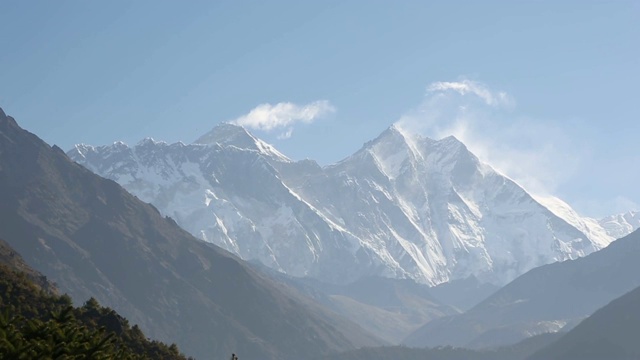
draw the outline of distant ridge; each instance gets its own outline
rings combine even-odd
[[[492,347],[516,342],[526,337],[536,334],[561,330],[566,331],[607,303],[640,285],[640,263],[637,259],[640,255],[640,229],[621,239],[614,241],[609,247],[580,259],[547,265],[531,270],[505,286],[482,302],[463,314],[434,320],[415,332],[404,341],[407,345],[420,347],[446,345],[478,348],[487,346]]]
[[[616,360],[633,360],[640,359],[640,343],[637,338],[640,333],[640,287],[616,299],[597,311],[553,344],[531,356],[528,360],[599,360],[603,359]]]

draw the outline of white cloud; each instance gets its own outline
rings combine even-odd
[[[514,106],[514,100],[505,92],[500,91],[496,92],[491,91],[488,87],[481,83],[465,79],[457,82],[434,82],[427,87],[427,91],[431,93],[453,91],[461,95],[472,94],[482,99],[487,105],[494,106],[506,106],[510,107]]]
[[[298,105],[288,102],[283,102],[273,105],[268,103],[259,105],[253,109],[247,114],[235,119],[230,123],[253,129],[266,131],[270,131],[275,129],[289,127],[287,131],[281,134],[281,138],[289,138],[293,132],[292,126],[297,123],[311,123],[319,118],[335,111],[335,108],[331,105],[329,101],[322,100],[303,105]]]
[[[514,115],[515,102],[511,96],[505,92],[493,90],[481,83],[467,80],[456,82],[436,82],[428,85],[426,96],[420,105],[403,116],[396,124],[407,131],[437,139],[452,135],[459,139],[476,155],[499,171],[513,179],[532,193],[543,196],[552,194],[573,175],[588,151],[584,145],[578,143],[567,135],[572,124],[565,122],[560,125],[554,122]]]
[[[282,140],[283,139],[287,139],[291,138],[291,137],[293,133],[293,128],[291,127],[287,129],[288,130],[278,135],[277,138],[278,139]]]
[[[615,214],[625,213],[629,211],[640,211],[640,204],[625,196],[619,195],[611,199],[580,199],[574,203],[575,207],[579,209],[585,213],[597,218],[600,218]]]

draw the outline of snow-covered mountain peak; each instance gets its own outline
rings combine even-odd
[[[165,145],[169,145],[164,141],[157,141],[151,137],[146,137],[138,142],[136,145],[136,147],[141,146],[146,146]]]
[[[466,148],[466,147],[463,142],[462,142],[454,135],[449,135],[437,141],[443,144],[447,144],[455,147],[462,146]]]
[[[125,149],[130,147],[125,143],[122,141],[116,141],[113,143],[113,147],[117,149]]]
[[[384,144],[403,146],[405,143],[405,139],[401,132],[399,131],[397,127],[392,125],[392,126],[388,128],[379,135],[376,138],[365,143],[362,147],[355,155],[359,153],[359,152],[368,151],[377,147]]]
[[[432,166],[442,166],[442,171],[448,172],[455,167],[458,162],[465,162],[472,166],[483,170],[486,165],[481,163],[466,147],[463,143],[453,136],[449,136],[439,140],[435,140],[412,133],[394,124],[381,133],[378,137],[364,144],[362,148],[355,154],[346,159],[341,163],[350,163],[369,159],[373,160],[380,169],[388,178],[393,179],[399,176],[401,170],[410,164],[415,167],[427,165]]]
[[[454,154],[458,154],[462,152],[470,154],[470,152],[464,143],[463,143],[454,136],[451,135],[435,141],[428,138],[420,138],[421,142],[425,143],[429,146],[438,150],[443,153]]]
[[[625,213],[613,215],[603,218],[598,221],[603,228],[607,231],[607,233],[615,238],[620,238],[637,229],[640,228],[640,211],[630,211]]]
[[[194,141],[195,144],[216,144],[227,145],[231,144],[240,148],[254,148],[257,139],[248,132],[244,127],[228,123],[220,123],[211,130]]]
[[[598,250],[605,247],[613,240],[617,238],[613,236],[595,219],[581,216],[568,204],[559,198],[551,196],[532,195],[536,201],[544,206],[553,213],[566,221],[573,226],[581,231],[589,237]]]
[[[76,144],[71,150],[67,152],[67,156],[77,161],[76,158],[80,158],[87,159],[98,155],[102,158],[111,158],[115,155],[116,157],[119,154],[129,153],[133,150],[125,143],[121,141],[116,141],[111,144],[112,145],[94,146],[86,144]]]
[[[337,164],[321,167],[312,160],[293,162],[240,126],[220,124],[191,144],[167,144],[148,139],[133,147],[78,145],[68,153],[70,157],[101,175],[116,181],[143,200],[152,203],[164,214],[172,217],[187,230],[206,241],[213,242],[245,259],[260,261],[265,265],[294,276],[308,276],[331,282],[350,282],[364,275],[411,278],[429,285],[472,276],[502,284],[532,268],[550,262],[575,258],[600,249],[613,240],[613,230],[628,234],[640,217],[635,214],[608,219],[611,229],[606,232],[596,220],[579,217],[566,203],[535,199],[520,186],[482,162],[454,136],[436,140],[413,134],[397,126],[391,126],[355,153]]]
[[[416,156],[420,156],[419,152],[413,147],[402,132],[394,124],[382,133],[375,139],[365,144],[361,150],[352,157],[351,162],[359,162],[361,158],[365,157],[371,159],[379,169],[382,172],[390,179],[397,178],[400,174],[401,169]]]
[[[250,133],[244,127],[228,123],[221,123],[213,128],[213,129],[196,140],[193,144],[202,144],[209,145],[218,144],[224,146],[233,146],[242,149],[258,151],[260,153],[274,160],[288,162],[292,161],[277,150],[271,145],[261,140]]]
[[[96,147],[82,143],[81,144],[77,144],[67,153],[68,155],[69,156],[73,158],[78,157],[85,158],[87,154],[91,152],[95,152],[95,148]],[[73,156],[69,155],[73,153]]]

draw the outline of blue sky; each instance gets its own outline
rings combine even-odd
[[[254,127],[254,132],[294,159],[313,158],[325,165],[346,157],[399,119],[409,119],[414,129],[432,138],[454,132],[479,156],[536,192],[558,195],[585,214],[597,216],[638,207],[640,202],[638,137],[640,64],[640,1],[629,1],[291,1],[4,1],[0,6],[0,106],[24,127],[65,150],[80,142],[98,145],[120,140],[133,144],[148,136],[169,142],[194,140],[221,121],[233,121]],[[502,93],[507,101],[488,101],[487,93],[496,99]]]

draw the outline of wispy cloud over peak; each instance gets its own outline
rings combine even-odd
[[[274,105],[267,103],[259,105],[250,111],[249,113],[231,121],[230,123],[257,130],[268,131],[284,128],[289,128],[279,136],[280,139],[286,139],[291,137],[293,133],[293,125],[297,123],[304,123],[309,124],[326,115],[335,112],[335,108],[329,101],[321,100],[302,105],[298,105],[290,102],[282,102]]]
[[[397,121],[396,125],[410,132],[437,139],[453,135],[462,142],[478,157],[525,187],[530,192],[540,196],[554,194],[559,187],[578,169],[588,152],[588,145],[566,136],[571,125],[567,122],[561,124],[543,119],[530,118],[516,112],[515,102],[508,93],[497,91],[482,83],[469,80],[447,82],[435,82],[428,85],[425,97],[419,105],[406,113]]]
[[[277,138],[278,139],[282,140],[291,138],[291,137],[293,134],[293,128],[291,127],[284,132],[278,135]]]
[[[501,91],[495,92],[488,88],[488,87],[481,83],[465,79],[465,80],[454,82],[435,82],[430,84],[427,88],[427,92],[432,93],[452,91],[462,95],[472,94],[483,100],[487,105],[494,106],[503,106],[512,107],[514,104],[514,100],[505,92]]]

